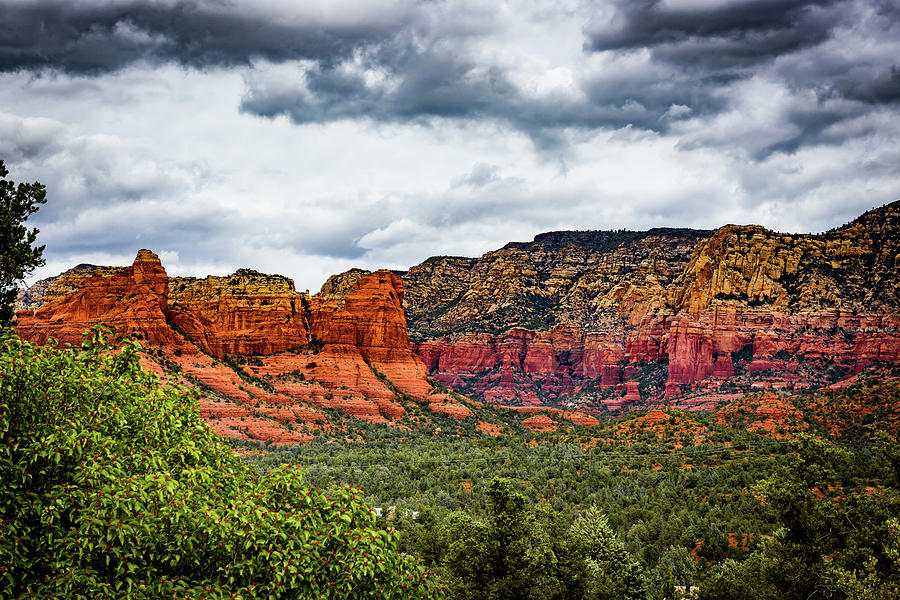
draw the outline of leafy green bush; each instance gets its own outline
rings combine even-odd
[[[346,487],[326,493],[305,486],[298,467],[283,466],[259,477],[199,417],[195,396],[182,388],[160,385],[155,375],[140,369],[138,344],[126,341],[117,352],[107,342],[110,331],[95,328],[80,349],[59,349],[22,342],[10,329],[0,333],[0,598],[37,597],[93,598],[379,598],[426,597],[436,594],[425,569],[397,550],[396,533],[376,528],[376,518],[357,489]]]

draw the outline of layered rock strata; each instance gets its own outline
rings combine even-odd
[[[53,296],[45,292],[41,306],[17,313],[17,329],[23,338],[43,344],[53,337],[61,344],[79,344],[84,331],[101,322],[115,326],[118,334],[137,334],[149,347],[143,363],[164,378],[176,380],[202,389],[201,413],[223,435],[293,444],[310,438],[315,431],[331,426],[322,408],[338,410],[362,420],[389,423],[402,421],[409,411],[438,414],[457,419],[472,417],[475,404],[434,390],[424,365],[410,350],[403,307],[404,286],[399,276],[386,271],[360,272],[326,286],[325,293],[313,296],[297,293],[290,279],[242,269],[227,277],[169,278],[156,255],[141,249],[131,267],[98,269],[89,274],[80,268],[55,280],[70,282],[70,291]],[[485,424],[504,431],[502,422]]]
[[[894,202],[822,235],[789,235],[754,226],[727,225],[713,232],[660,228],[644,232],[550,232],[529,243],[513,243],[479,258],[434,257],[402,274],[355,269],[329,278],[319,294],[297,293],[290,279],[243,269],[225,277],[168,278],[156,255],[143,249],[130,267],[95,269],[81,266],[22,295],[31,308],[18,313],[20,333],[28,339],[78,344],[82,331],[101,320],[142,336],[185,375],[223,397],[272,405],[301,401],[311,407],[339,408],[365,420],[394,422],[424,410],[462,420],[476,415],[479,405],[434,392],[427,375],[484,402],[530,406],[550,404],[601,412],[650,403],[701,409],[747,391],[770,391],[784,395],[833,383],[877,363],[900,363],[900,283],[896,280],[900,252],[900,202]],[[219,370],[224,362],[244,364],[235,377]],[[502,425],[484,423],[491,432]]]
[[[184,340],[168,324],[166,314],[168,303],[168,277],[157,256],[148,250],[140,250],[132,265],[112,273],[99,271],[82,278],[73,292],[46,301],[39,308],[17,312],[17,330],[23,338],[43,344],[51,337],[64,344],[79,345],[84,331],[101,321],[113,325],[119,332],[135,332],[154,345],[182,345]]]
[[[897,279],[897,263],[900,258],[900,201],[867,213],[846,226],[821,235],[787,235],[756,226],[725,226],[713,232],[668,229],[645,232],[557,232],[536,237],[530,244],[512,244],[476,259],[437,257],[412,268],[404,277],[413,348],[436,379],[484,399],[525,405],[552,402],[603,410],[651,400],[705,407],[705,399],[725,398],[730,392],[769,389],[783,392],[824,385],[876,362],[900,363],[900,283]]]

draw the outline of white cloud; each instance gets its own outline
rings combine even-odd
[[[780,230],[817,231],[838,225],[871,207],[900,197],[900,121],[896,104],[871,105],[809,83],[825,81],[864,93],[888,93],[855,85],[876,77],[897,25],[869,11],[821,45],[782,55],[737,77],[708,82],[689,69],[658,59],[650,47],[592,53],[584,48],[586,30],[621,26],[609,5],[569,1],[487,5],[476,2],[419,3],[402,0],[380,7],[361,1],[301,3],[268,0],[229,7],[291,26],[319,23],[323,30],[372,26],[388,31],[403,22],[402,35],[335,56],[337,81],[318,81],[319,86],[359,80],[371,97],[392,94],[407,82],[396,68],[410,52],[423,52],[416,67],[472,65],[461,71],[462,83],[477,83],[470,105],[452,93],[474,89],[441,79],[448,73],[430,71],[430,85],[450,85],[449,109],[442,112],[398,101],[387,116],[348,111],[344,117],[297,125],[284,116],[263,117],[241,109],[252,99],[278,106],[313,98],[309,76],[322,71],[324,63],[308,56],[252,59],[239,67],[212,64],[201,69],[146,58],[94,75],[18,71],[0,74],[0,154],[15,180],[39,180],[47,185],[49,202],[35,217],[49,262],[36,276],[52,275],[79,262],[129,264],[141,246],[159,252],[170,275],[224,274],[242,266],[293,277],[299,289],[317,290],[329,274],[355,266],[406,268],[433,254],[474,255],[554,229],[684,226],[710,228],[730,222],[756,222]],[[139,45],[162,44],[144,30],[123,21],[114,34]],[[348,92],[332,91],[336,101],[352,102]]]

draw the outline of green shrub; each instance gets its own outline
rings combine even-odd
[[[0,598],[36,597],[95,598],[419,598],[435,594],[425,569],[397,550],[396,533],[376,528],[373,511],[363,503],[360,491],[346,486],[329,494],[305,486],[298,467],[285,466],[259,477],[199,417],[195,395],[181,388],[159,385],[156,376],[140,369],[138,344],[126,341],[117,352],[106,341],[110,332],[95,327],[80,349],[59,349],[22,342],[11,330],[0,330],[0,588]]]

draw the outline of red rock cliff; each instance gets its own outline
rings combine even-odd
[[[284,277],[267,275],[242,268],[232,275],[223,277],[210,276],[204,279],[176,278],[170,279],[168,313],[171,323],[207,352],[219,358],[227,354],[262,355],[283,352],[309,343],[307,296],[295,293],[293,281]]]
[[[427,372],[419,358],[410,350],[405,317],[402,305],[404,293],[403,281],[396,275],[388,271],[379,271],[357,278],[346,295],[323,294],[323,298],[315,297],[311,298],[309,323],[311,335],[325,343],[325,347],[332,353],[355,353],[379,372],[387,377],[404,392],[415,397],[423,397],[429,394],[431,386],[425,379]]]
[[[411,269],[405,276],[408,287],[407,307],[415,340],[412,346],[436,378],[478,397],[528,404],[549,401],[601,410],[629,401],[671,401],[685,394],[716,399],[733,392],[795,390],[827,384],[876,362],[900,363],[900,282],[896,281],[900,256],[900,201],[869,212],[845,226],[818,236],[775,233],[759,226],[725,226],[715,231],[655,230],[648,232],[556,232],[536,237],[532,243],[514,243],[478,258],[437,257]]]
[[[292,280],[245,270],[223,277],[169,279],[156,254],[141,249],[131,267],[62,278],[73,283],[73,290],[43,304],[37,309],[18,312],[18,331],[23,338],[42,343],[52,336],[65,343],[80,343],[82,332],[99,322],[112,323],[120,334],[140,333],[151,346],[145,363],[165,377],[188,377],[186,382],[214,392],[201,403],[201,411],[221,433],[291,443],[305,437],[278,423],[302,422],[305,426],[325,420],[315,407],[337,408],[364,420],[391,421],[405,416],[404,400],[395,390],[429,403],[433,398],[425,367],[410,350],[403,307],[403,282],[391,272],[357,273],[352,282],[316,297],[295,293]],[[445,398],[438,404],[441,411],[455,414],[469,411]],[[247,364],[236,371],[216,360],[228,357]]]
[[[54,299],[35,310],[17,312],[17,329],[23,338],[42,343],[52,336],[62,343],[79,344],[84,331],[100,321],[115,325],[119,334],[138,333],[152,344],[181,344],[181,338],[169,325],[166,319],[168,288],[168,277],[157,255],[148,250],[140,250],[131,266],[111,274],[98,272],[80,282],[80,286],[73,293]]]

